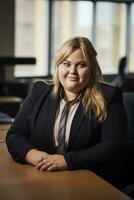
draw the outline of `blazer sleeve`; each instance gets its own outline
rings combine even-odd
[[[100,173],[104,172],[107,167],[112,168],[116,168],[120,166],[116,163],[120,163],[121,153],[123,148],[126,142],[127,128],[127,120],[125,111],[123,103],[123,99],[121,90],[119,88],[115,88],[112,96],[108,101],[108,114],[107,119],[100,124],[100,129],[99,127],[101,137],[100,142],[93,146],[88,149],[85,149],[81,151],[76,152],[76,151],[71,152],[71,151],[64,155],[67,162],[68,166],[71,170],[84,168],[92,170],[96,172]]]
[[[34,108],[35,102],[39,102],[36,100],[39,99],[39,98],[41,94],[46,92],[47,91],[46,87],[43,86],[45,85],[43,82],[39,81],[40,82],[36,82],[30,91],[28,95],[22,104],[19,111],[18,112],[13,123],[10,128],[7,134],[6,141],[7,147],[9,152],[15,160],[23,163],[24,161],[25,163],[25,156],[30,149],[34,148],[34,146],[30,143],[29,138],[31,133],[30,122],[30,116]]]

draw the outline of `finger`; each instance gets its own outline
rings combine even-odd
[[[47,159],[48,158],[43,158],[37,163],[36,168],[39,168],[47,162],[48,162]]]
[[[57,170],[57,168],[55,164],[51,165],[51,166],[47,168],[47,171],[53,171]]]
[[[35,167],[40,163],[42,162],[44,158],[42,156],[36,163]]]
[[[37,169],[40,169],[43,164],[44,166],[44,162],[42,161],[40,161],[36,166]]]
[[[50,162],[49,162],[47,163],[46,163],[40,167],[40,170],[43,171],[47,170],[49,168],[54,164]]]
[[[45,164],[41,166],[40,169],[42,171],[43,171],[47,170],[48,166]]]
[[[41,170],[45,170],[52,165],[53,165],[53,162],[48,160],[49,159],[45,159],[43,160],[39,163],[38,164],[36,167],[36,168]]]

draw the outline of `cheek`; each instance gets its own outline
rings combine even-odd
[[[84,70],[86,71],[81,72],[80,76],[83,81],[86,82],[89,80],[90,76],[90,74],[89,70]]]
[[[65,70],[59,68],[58,71],[58,77],[61,83],[63,81],[65,76],[66,76],[66,74]]]

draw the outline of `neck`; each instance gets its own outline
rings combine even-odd
[[[70,101],[71,101],[75,99],[78,95],[78,93],[74,93],[67,91],[65,91],[65,96],[69,102]]]

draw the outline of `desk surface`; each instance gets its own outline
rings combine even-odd
[[[5,131],[6,134],[6,131],[8,131],[8,130],[11,125],[11,123],[7,124],[0,124],[0,130],[1,130]]]
[[[3,142],[5,142],[6,135],[8,130],[11,125],[12,124],[0,124],[0,143]]]
[[[58,199],[65,200],[120,200],[130,200],[130,198],[93,173],[87,170],[67,171],[47,172],[43,172],[36,169],[32,166],[24,164],[20,164],[13,161],[7,151],[5,143],[0,143],[0,154],[1,152],[0,161],[0,199],[3,200],[54,200]]]

